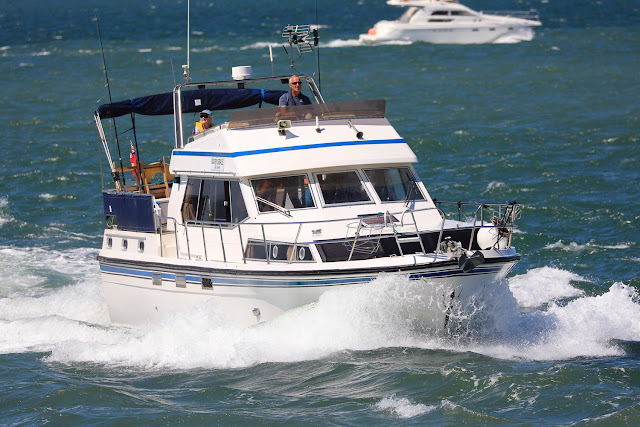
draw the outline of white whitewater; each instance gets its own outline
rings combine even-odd
[[[618,282],[601,295],[587,295],[571,283],[584,280],[573,273],[550,267],[533,269],[504,283],[469,317],[452,315],[452,323],[458,322],[469,331],[459,336],[431,336],[419,316],[413,316],[421,304],[434,303],[415,300],[414,289],[421,284],[401,277],[383,276],[373,283],[359,288],[333,290],[324,294],[318,302],[286,313],[273,321],[248,328],[239,327],[217,314],[214,302],[202,304],[158,323],[136,328],[110,326],[103,298],[93,249],[62,251],[0,246],[0,353],[45,352],[47,361],[68,364],[85,363],[145,369],[239,368],[269,362],[293,362],[326,358],[345,351],[364,351],[393,347],[451,350],[457,352],[471,351],[502,359],[553,360],[621,355],[625,353],[614,340],[640,341],[640,306],[636,290]],[[390,398],[380,404],[395,411],[412,411],[410,403]]]

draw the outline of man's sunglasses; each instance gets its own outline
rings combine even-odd
[[[207,118],[210,116],[207,114],[200,114],[200,118]]]
[[[301,85],[301,82],[293,82],[290,84],[295,85]]]

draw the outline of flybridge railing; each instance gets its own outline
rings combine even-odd
[[[422,209],[407,209],[393,213],[389,212],[346,219],[292,222],[248,222],[236,223],[209,221],[189,221],[182,225],[174,217],[161,217],[163,226],[159,230],[161,245],[161,256],[203,261],[287,263],[307,263],[312,262],[351,261],[389,256],[401,256],[408,253],[431,254],[436,261],[439,255],[448,251],[444,239],[460,238],[459,231],[465,229],[465,236],[459,246],[467,250],[478,249],[477,235],[481,229],[493,230],[489,247],[511,247],[511,239],[516,221],[521,216],[521,206],[514,202],[497,204],[434,201],[437,207]],[[446,221],[457,215],[457,228],[446,229]],[[434,217],[420,214],[427,211],[437,211],[441,220],[434,222]],[[316,259],[311,246],[315,244],[322,259]],[[457,207],[457,212],[446,214],[443,208]],[[175,253],[165,248],[175,245]],[[325,253],[330,250],[336,252],[335,256]],[[170,235],[171,245],[165,246]],[[411,244],[413,249],[405,247]]]

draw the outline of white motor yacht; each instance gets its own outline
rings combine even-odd
[[[495,43],[513,43],[532,40],[534,36],[533,28],[542,25],[534,12],[477,12],[459,3],[455,0],[389,0],[387,4],[408,8],[397,20],[391,21],[382,20],[377,23],[365,34],[360,35],[360,42],[376,42],[396,40],[409,41],[419,41],[437,44],[472,44]]]
[[[103,185],[103,203],[106,226],[99,261],[104,292],[112,322],[126,325],[159,320],[168,314],[208,301],[213,309],[239,324],[248,325],[271,320],[290,309],[312,303],[330,289],[368,285],[382,274],[398,275],[419,284],[416,314],[429,319],[436,329],[445,329],[453,308],[472,305],[477,297],[495,288],[520,258],[510,240],[521,208],[516,202],[499,204],[434,201],[413,166],[418,160],[410,147],[385,118],[385,100],[326,102],[312,77],[299,75],[313,104],[278,108],[278,98],[286,92],[289,76],[252,78],[250,67],[235,67],[232,80],[192,82],[187,80],[169,92],[104,104],[95,111],[94,118],[114,183]],[[193,136],[193,119],[205,108],[220,117],[227,113],[229,119]],[[170,160],[146,161],[150,140],[138,141],[138,133],[153,141],[171,140]],[[166,116],[168,126],[151,125],[156,134],[136,132],[142,120],[151,116]],[[104,121],[132,119],[125,132],[106,135]],[[112,158],[111,151],[122,153],[121,144],[132,149],[130,165]]]

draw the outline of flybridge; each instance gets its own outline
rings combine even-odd
[[[95,112],[96,123],[102,120],[115,118],[135,114],[152,116],[167,115],[175,115],[175,148],[182,148],[184,144],[185,127],[181,118],[183,114],[199,112],[206,109],[214,111],[235,110],[256,106],[260,108],[264,105],[278,105],[280,97],[288,91],[281,89],[287,83],[290,76],[279,76],[275,77],[209,82],[187,83],[176,86],[172,92],[143,96],[101,105]],[[324,104],[324,100],[313,79],[305,75],[299,75],[300,79],[306,82],[316,104]]]

